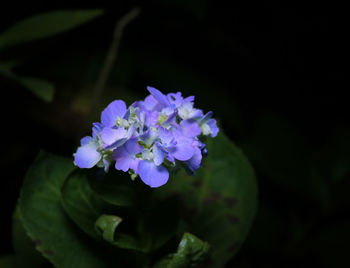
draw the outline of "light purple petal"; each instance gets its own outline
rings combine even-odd
[[[185,161],[190,159],[193,155],[194,153],[194,149],[192,145],[192,140],[188,138],[184,137],[181,137],[175,141],[177,141],[177,144],[173,147],[169,148],[169,153],[171,153],[173,157],[181,161]]]
[[[124,146],[125,146],[126,150],[129,155],[134,156],[139,153],[142,152],[144,148],[140,145],[138,143],[138,138],[134,137],[136,138],[132,138],[126,142]]]
[[[201,134],[201,130],[202,131],[197,121],[192,119],[188,119],[190,120],[183,120],[180,124],[181,129],[184,136],[189,137],[195,137]]]
[[[156,89],[152,87],[148,86],[147,89],[153,96],[157,101],[165,106],[169,106],[170,104],[167,98],[163,93]]]
[[[116,160],[115,167],[117,170],[121,170],[125,172],[126,172],[131,168],[136,172],[138,171],[134,169],[138,167],[137,166],[139,161],[140,160],[136,158],[129,155],[124,145],[121,147],[117,148],[114,152],[112,156],[112,159]]]
[[[167,154],[166,155],[166,159],[173,163],[175,162],[175,158],[169,153]]]
[[[80,141],[82,147],[83,146],[94,141],[95,140],[91,137],[89,136],[85,136],[87,137],[83,137]]]
[[[146,110],[151,111],[155,108],[158,103],[156,99],[151,95],[150,95],[146,97],[143,103],[144,106]]]
[[[124,157],[124,158],[117,159],[115,164],[115,168],[118,170],[123,170],[121,171],[127,172],[132,164],[133,161],[134,160],[128,157]]]
[[[74,161],[75,165],[76,165],[81,168],[91,168],[97,164],[100,160],[101,159],[101,155],[97,150],[98,146],[94,143],[89,143],[85,145],[78,148],[77,151],[74,156],[75,157]]]
[[[192,119],[196,118],[196,119],[202,116],[203,115],[203,111],[200,109],[193,109],[190,114],[190,118],[194,118]]]
[[[104,126],[100,123],[95,123],[97,122],[93,123],[93,128],[92,130],[94,135],[97,136],[102,131],[103,127]]]
[[[101,122],[104,126],[111,127],[115,126],[115,124],[118,116],[119,117],[123,118],[127,110],[126,108],[126,104],[121,100],[115,100],[106,107],[103,111],[101,115]]]
[[[116,141],[126,137],[127,132],[128,131],[123,128],[120,128],[116,129],[107,127],[103,129],[101,133],[101,138],[103,142],[107,145],[109,145],[115,142]]]
[[[176,117],[178,113],[178,111],[176,108],[175,111],[171,114],[169,116],[166,120],[167,121],[164,121],[162,125],[166,125],[172,123]]]
[[[192,157],[187,161],[186,162],[188,166],[191,171],[194,171],[200,167],[202,159],[202,154],[200,149],[196,147],[195,149],[194,147],[194,153]]]
[[[161,165],[160,166],[156,166],[153,161],[142,160],[144,161],[140,161],[138,168],[138,173],[140,177],[143,182],[151,187],[159,187],[163,185],[167,182],[169,177],[169,173],[167,169]]]
[[[126,138],[128,139],[131,138],[136,130],[136,127],[132,125],[133,126],[130,126],[126,134]]]
[[[211,119],[213,113],[214,112],[210,111],[204,115],[199,121],[200,124],[202,124],[206,123],[209,119]]]
[[[168,99],[170,103],[174,105],[177,109],[183,102],[183,98],[181,94],[181,92],[176,92],[178,93],[169,93],[167,96]]]
[[[148,126],[156,126],[158,121],[159,112],[158,111],[154,111],[152,112],[148,112],[146,116],[145,123]]]
[[[166,144],[166,145],[170,144],[170,143],[174,138],[172,132],[162,127],[161,126],[158,130],[158,134],[160,139],[161,139],[162,143]]]
[[[195,97],[194,96],[190,96],[186,98],[185,97],[184,102],[193,102]]]
[[[164,153],[162,149],[161,149],[159,144],[155,143],[152,148],[153,148],[153,153],[154,161],[155,165],[159,166],[160,165],[163,163],[164,157]]]
[[[207,123],[210,128],[212,133],[211,132],[211,137],[216,137],[219,131],[219,128],[217,127],[216,120],[214,119],[210,119]]]
[[[152,144],[157,137],[157,134],[155,132],[150,129],[149,129],[143,133],[140,137],[141,141],[145,143],[148,146],[152,145]]]

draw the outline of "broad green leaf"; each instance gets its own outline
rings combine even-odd
[[[41,14],[27,18],[17,23],[0,34],[0,49],[21,43],[46,38],[70,30],[95,18],[103,13],[103,11],[99,9],[95,9],[91,10],[55,11]]]
[[[93,174],[95,174],[93,170],[86,172],[81,170],[77,170],[70,175],[66,181],[62,189],[62,199],[63,205],[67,213],[78,226],[93,238],[97,240],[104,240],[109,243],[120,248],[137,250],[143,252],[150,252],[164,245],[176,232],[178,221],[177,205],[173,198],[165,199],[160,202],[153,202],[149,194],[149,189],[140,182],[132,182],[129,176],[120,176],[121,173],[110,169],[109,174],[106,178],[105,187],[110,183],[116,195],[125,193],[125,189],[118,190],[112,181],[125,180],[131,181],[132,187],[128,190],[133,197],[138,192],[139,205],[134,207],[124,206],[116,206],[114,201],[121,201],[120,197],[112,198],[112,202],[107,202],[94,192],[90,185],[95,185]],[[141,194],[143,189],[145,194]]]
[[[189,233],[185,233],[182,238],[180,242],[176,253],[172,254],[162,260],[155,265],[154,268],[178,268],[197,267],[197,265],[204,261],[208,254],[210,248],[208,243],[204,242],[195,236]]]
[[[3,268],[16,268],[17,266],[15,264],[15,256],[13,255],[6,255],[4,256],[0,256],[0,267]]]
[[[119,231],[118,225],[122,222],[123,218],[116,216],[122,212],[120,208],[112,206],[101,199],[92,191],[88,182],[87,181],[87,172],[81,170],[77,170],[68,177],[62,189],[62,201],[65,211],[80,228],[93,238],[97,240],[104,240],[120,248],[143,251],[142,242],[128,234]],[[123,225],[130,223],[127,220]]]
[[[25,230],[22,223],[21,213],[19,208],[17,205],[15,212],[13,216],[12,229],[12,242],[15,253],[15,257],[16,267],[40,267],[47,261],[43,257],[35,248],[36,244],[34,243],[37,241],[32,241],[28,236]]]
[[[81,268],[91,267],[92,268],[108,267],[108,259],[104,253],[109,251],[100,245],[96,246],[78,229],[74,225],[66,215],[61,205],[61,189],[65,180],[74,167],[71,159],[64,158],[47,153],[41,153],[34,162],[28,171],[26,175],[20,196],[19,205],[22,215],[23,225],[29,236],[32,240],[36,242],[38,250],[57,267],[68,268],[72,267]]]
[[[204,166],[197,171],[197,175],[193,177],[184,175],[180,173],[171,178],[167,184],[159,190],[159,195],[168,195],[169,192],[179,196],[183,203],[183,216],[189,224],[189,231],[207,242],[211,245],[211,258],[216,267],[223,267],[228,260],[234,256],[246,238],[252,224],[255,215],[257,204],[257,187],[254,172],[249,162],[242,153],[225,135],[222,130],[216,138],[206,140],[209,156],[204,161]]]
[[[88,179],[88,181],[95,193],[99,195],[102,199],[109,203],[119,206],[129,206],[137,203],[137,199],[140,197],[140,193],[138,190],[138,185],[130,179],[130,175],[127,173],[119,171],[110,171],[103,179],[99,180],[95,178]]]
[[[148,209],[143,209],[139,218],[139,230],[143,235],[146,245],[147,251],[152,251],[157,249],[161,247],[173,237],[174,237],[179,230],[179,211],[180,209],[177,198],[170,197],[160,200],[154,200],[152,206]],[[146,202],[152,203],[151,199]],[[143,207],[147,207],[146,203]]]

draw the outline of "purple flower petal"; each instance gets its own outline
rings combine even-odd
[[[123,128],[120,128],[116,129],[107,127],[103,129],[101,133],[101,138],[103,142],[107,145],[109,145],[117,141],[126,137],[127,132],[128,131]]]
[[[104,126],[111,127],[115,126],[115,125],[117,118],[118,117],[123,118],[127,110],[126,108],[126,104],[121,100],[115,100],[106,107],[103,111],[101,115],[101,122]]]
[[[157,137],[157,135],[153,130],[149,129],[143,133],[140,137],[141,141],[145,143],[147,146],[151,146],[154,141]]]
[[[125,143],[125,145],[124,145],[129,155],[135,155],[142,152],[144,148],[140,145],[138,143],[138,138],[134,137],[136,138],[132,138]]]
[[[158,134],[160,139],[161,139],[162,143],[166,146],[171,143],[171,142],[174,138],[173,134],[168,130],[162,127],[161,126],[158,130]]]
[[[167,98],[163,93],[156,89],[152,87],[148,86],[147,89],[153,96],[157,101],[165,106],[170,106],[170,104]]]
[[[167,96],[168,99],[170,103],[174,105],[174,107],[178,108],[183,102],[183,98],[181,92],[176,92],[178,93],[169,93]]]
[[[93,123],[93,127],[92,131],[93,133],[93,137],[95,138],[99,135],[103,128],[103,125],[100,123]]]
[[[169,148],[169,153],[171,153],[173,157],[177,159],[177,160],[184,161],[188,160],[192,157],[194,153],[194,149],[192,145],[192,139],[190,139],[185,137],[181,137],[176,140],[177,142],[178,143],[174,146]]]
[[[184,136],[192,138],[197,136],[200,135],[202,131],[197,121],[192,119],[187,119],[189,120],[185,120],[180,123],[181,130]]]
[[[195,149],[194,147],[194,153],[192,157],[187,161],[186,162],[190,170],[193,171],[197,170],[200,167],[202,159],[202,154],[200,149],[196,147]]]
[[[154,95],[150,95],[146,97],[143,103],[144,107],[149,111],[155,110],[154,109],[158,103],[158,101],[152,96]]]
[[[200,124],[206,123],[209,119],[211,119],[213,113],[214,112],[210,111],[204,115],[199,121]]]
[[[186,98],[185,97],[184,102],[193,102],[195,97],[194,96],[190,96]]]
[[[127,172],[130,168],[135,167],[139,160],[140,159],[135,158],[135,159],[130,158],[128,155],[118,158],[116,158],[116,162],[115,167],[117,170],[121,170],[125,172]],[[136,172],[138,171],[133,170]]]
[[[161,165],[160,166],[156,166],[154,162],[146,160],[142,160],[144,161],[140,161],[138,168],[138,173],[140,177],[143,182],[151,187],[159,187],[163,185],[167,182],[169,177],[169,173],[167,169]]]
[[[140,161],[135,155],[143,151],[143,147],[138,144],[137,142],[137,138],[133,138],[128,141],[121,147],[117,148],[114,152],[112,156],[112,159],[116,160],[115,168],[118,170],[122,170],[125,172],[129,170],[129,169],[133,169],[137,174],[137,169],[139,161]]]
[[[207,123],[211,130],[211,137],[216,137],[219,131],[219,128],[217,127],[216,120],[214,119],[209,119]]]
[[[97,164],[100,160],[101,159],[101,155],[97,150],[98,146],[94,143],[89,143],[78,148],[77,151],[74,156],[74,164],[81,168],[91,168]]]
[[[152,148],[153,148],[153,152],[154,162],[156,166],[158,166],[162,164],[164,160],[164,153],[162,149],[160,147],[159,143],[155,143]]]
[[[175,120],[178,113],[178,111],[176,108],[175,111],[171,114],[170,114],[166,120],[167,121],[164,121],[162,125],[166,125],[171,123]]]
[[[94,139],[92,137],[88,136],[85,137],[80,140],[81,146],[83,146],[94,141]]]

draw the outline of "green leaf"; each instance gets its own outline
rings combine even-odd
[[[54,86],[49,82],[41,79],[29,77],[18,77],[17,80],[19,83],[25,87],[36,96],[43,100],[47,102],[51,102],[53,100],[54,92]]]
[[[138,210],[134,217],[137,217],[138,227],[137,227],[139,235],[142,239],[143,250],[149,252],[158,248],[165,244],[171,237],[175,235],[179,219],[178,216],[178,205],[174,198],[164,198],[161,200],[153,200],[152,195],[152,189],[144,185],[140,180],[132,181],[128,173],[112,170],[111,169],[101,181],[91,176],[88,181],[94,192],[105,201],[111,204],[124,207],[127,211],[131,205]],[[133,211],[131,207],[129,211]]]
[[[1,61],[0,64],[0,71],[5,72],[11,71],[12,69],[21,63],[21,60],[8,60],[6,61]]]
[[[130,175],[127,173],[119,171],[110,171],[101,181],[94,178],[89,179],[88,181],[95,193],[108,203],[119,206],[130,206],[136,204],[141,194],[139,190],[138,185],[130,179]],[[141,190],[145,190],[144,188]]]
[[[41,14],[22,20],[0,34],[0,49],[25,42],[30,41],[37,40],[53,36],[60,33],[70,30],[95,18],[103,13],[103,10],[97,9],[85,10],[63,11],[55,11]]]
[[[11,79],[22,86],[27,89],[36,96],[43,100],[43,101],[50,102],[53,100],[54,92],[54,86],[49,82],[41,79],[30,77],[24,77],[18,76],[10,71],[10,66],[3,66],[2,70],[0,65],[0,75],[2,75],[10,79]]]
[[[173,197],[168,197],[161,200],[155,199],[151,207],[146,209],[144,209],[148,205],[143,205],[143,211],[139,217],[139,231],[144,238],[146,248],[148,252],[158,249],[171,239],[178,232],[179,222],[179,212],[180,208],[177,199]],[[146,202],[152,203],[151,199]]]
[[[254,172],[249,162],[242,153],[225,135],[222,130],[216,138],[207,140],[208,156],[204,161],[204,166],[199,169],[196,176],[192,177],[181,174],[174,175],[164,187],[159,189],[159,195],[168,195],[169,192],[179,196],[183,203],[183,217],[189,224],[189,231],[211,244],[212,252],[211,258],[217,267],[223,267],[228,260],[234,256],[246,238],[251,226],[256,212],[257,202],[257,187]]]
[[[0,267],[3,268],[13,268],[18,267],[15,264],[15,256],[13,255],[6,255],[4,256],[0,256]]]
[[[35,242],[30,239],[27,234],[23,226],[22,221],[21,213],[19,208],[17,205],[15,212],[13,216],[12,229],[12,240],[15,253],[15,257],[16,267],[41,267],[46,260],[42,256],[35,248]]]
[[[95,227],[96,229],[104,239],[105,240],[111,243],[115,243],[115,233],[116,229],[121,222],[122,222],[122,218],[112,215],[102,215],[96,220]]]
[[[182,238],[180,242],[176,253],[171,255],[157,263],[153,268],[178,268],[197,267],[198,264],[204,261],[208,254],[209,250],[209,244],[200,240],[200,239],[193,235],[189,233],[185,233]]]
[[[72,267],[82,268],[89,267],[93,268],[108,267],[108,260],[104,252],[108,251],[102,245],[96,246],[75,227],[65,213],[61,205],[61,189],[65,180],[74,168],[72,159],[64,158],[47,153],[41,153],[34,162],[28,171],[25,178],[20,197],[19,206],[22,213],[23,226],[32,240],[36,242],[38,250],[57,267],[67,268]]]
[[[135,238],[130,234],[118,231],[117,227],[121,222],[123,218],[116,216],[122,210],[116,206],[112,206],[101,199],[92,191],[88,182],[87,181],[87,172],[80,170],[76,170],[67,179],[62,189],[62,203],[65,210],[75,223],[84,231],[93,238],[97,240],[104,240],[109,243],[120,248],[144,251],[144,247],[142,246],[142,242]],[[125,222],[126,226],[129,222]]]

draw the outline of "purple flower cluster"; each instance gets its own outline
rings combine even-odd
[[[91,168],[96,165],[103,168],[107,172],[112,161],[115,160],[115,169],[130,173],[133,180],[138,174],[142,181],[151,187],[158,187],[163,185],[168,181],[169,171],[181,162],[185,164],[187,170],[193,173],[201,166],[202,156],[206,154],[205,144],[199,140],[200,135],[215,137],[219,130],[216,124],[216,120],[212,118],[212,112],[204,114],[202,110],[193,107],[194,96],[183,98],[180,92],[165,95],[155,88],[146,87],[151,94],[142,101],[134,102],[128,109],[122,100],[115,100],[104,109],[101,115],[101,123],[93,123],[92,136],[83,137],[81,144],[74,156],[74,164],[81,168]]]

